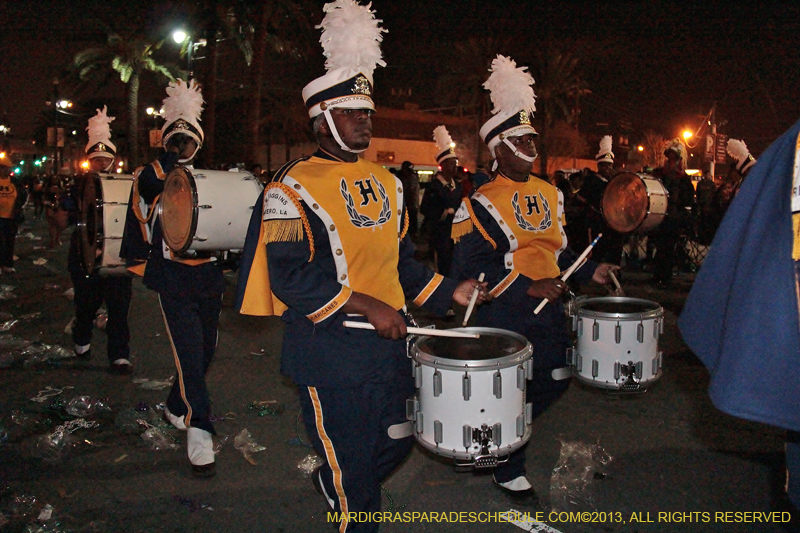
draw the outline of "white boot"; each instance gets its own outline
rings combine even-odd
[[[193,473],[199,477],[210,477],[215,475],[215,455],[213,447],[212,433],[198,428],[190,427],[187,431],[187,450],[189,459],[192,465]]]

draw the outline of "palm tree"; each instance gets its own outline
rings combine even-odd
[[[532,73],[535,80],[534,90],[537,96],[537,110],[535,114],[539,123],[539,152],[541,173],[547,175],[548,166],[548,134],[552,129],[557,119],[562,118],[568,119],[572,117],[571,108],[571,102],[579,96],[589,93],[588,89],[578,73],[578,58],[569,52],[559,50],[551,46],[545,46],[536,56],[532,63]]]
[[[141,160],[139,144],[139,88],[141,75],[145,72],[152,72],[171,81],[181,72],[176,66],[159,63],[154,57],[154,53],[161,45],[163,41],[153,42],[140,34],[132,32],[110,32],[105,45],[89,48],[76,54],[73,61],[73,69],[81,81],[100,78],[107,78],[116,74],[126,86],[126,94],[128,118],[128,148],[131,167],[135,167]]]

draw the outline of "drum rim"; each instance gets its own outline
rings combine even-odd
[[[611,319],[620,320],[642,320],[663,317],[664,311],[662,306],[657,302],[640,298],[625,297],[619,296],[606,296],[602,297],[588,298],[576,304],[575,309],[575,316],[579,317]],[[583,309],[583,305],[592,302],[597,302],[599,301],[613,303],[631,303],[652,304],[656,307],[642,312],[632,313],[628,313],[597,311]]]
[[[623,234],[628,234],[642,230],[646,231],[655,227],[661,222],[667,213],[653,213],[652,208],[651,193],[646,184],[645,179],[650,179],[660,183],[664,192],[663,197],[669,200],[669,192],[661,179],[653,175],[640,172],[632,172],[624,171],[613,177],[615,179],[625,174],[635,175],[641,180],[644,185],[647,199],[647,206],[643,216],[636,226],[631,229],[625,231],[621,231],[611,227],[617,232]],[[604,221],[611,226],[608,221],[605,215],[606,210],[604,201],[605,195],[605,190],[600,202],[600,207],[601,215]],[[651,214],[655,217],[661,217],[657,224],[645,228],[644,226]],[[614,182],[612,179],[609,183]]]
[[[411,357],[415,362],[436,368],[459,371],[485,371],[503,369],[521,364],[532,357],[533,347],[528,339],[515,332],[498,328],[480,327],[465,327],[447,330],[470,333],[498,333],[515,338],[526,345],[523,349],[515,353],[492,359],[480,360],[458,360],[435,356],[420,350],[418,344],[433,338],[429,335],[420,336],[411,344]]]
[[[474,460],[475,455],[466,451],[447,449],[438,444],[432,443],[421,438],[422,433],[417,432],[415,428],[414,435],[416,442],[430,452],[438,456],[462,460]],[[499,449],[491,450],[490,454],[499,458],[510,454],[516,451],[529,441],[532,435],[532,424],[525,424],[525,433],[519,442],[518,440],[507,447]],[[444,451],[448,453],[441,453]]]
[[[171,250],[177,254],[183,254],[190,248],[195,234],[197,230],[198,220],[198,208],[199,202],[195,178],[188,167],[182,166],[177,166],[166,178],[164,184],[164,189],[167,189],[167,184],[172,176],[176,175],[176,170],[183,170],[188,178],[192,194],[192,220],[189,234],[193,236],[186,241],[179,248],[173,247],[167,238],[167,234],[164,230],[163,219],[163,208],[164,198],[159,203],[158,212],[159,220],[159,224],[161,224],[162,234],[164,240]]]
[[[572,376],[582,383],[593,388],[611,391],[622,391],[623,383],[621,382],[614,382],[602,381],[590,378],[578,372],[575,366],[571,366],[571,372]],[[658,372],[653,376],[647,380],[643,380],[639,382],[639,388],[634,392],[644,392],[661,379],[663,375],[663,369],[659,368]]]

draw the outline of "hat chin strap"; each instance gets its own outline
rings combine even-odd
[[[199,143],[196,148],[190,157],[186,158],[179,159],[178,162],[182,164],[188,163],[190,161],[194,158],[200,149],[201,147]]]
[[[503,141],[512,151],[517,157],[531,163],[534,162],[537,156],[530,156],[526,155],[519,151],[517,149],[508,139],[509,138],[504,138]]]
[[[333,120],[330,112],[330,108],[328,108],[323,111],[323,113],[326,119],[328,125],[334,138],[342,150],[352,153],[358,154],[364,152],[367,148],[359,150],[356,150],[349,147],[344,143],[340,136]]]

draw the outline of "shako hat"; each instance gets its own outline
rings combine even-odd
[[[596,162],[600,163],[604,162],[614,164],[614,155],[612,151],[612,137],[609,135],[605,135],[601,140],[599,144],[599,151],[596,157]]]
[[[737,161],[735,168],[743,177],[749,170],[757,161],[750,153],[746,145],[743,141],[736,139],[729,139],[727,145],[727,151],[730,156]]]
[[[487,121],[480,129],[480,135],[493,155],[496,145],[508,137],[521,136],[527,134],[538,135],[531,123],[531,118],[535,109],[535,95],[531,86],[534,82],[533,77],[526,71],[528,67],[517,67],[515,62],[508,57],[498,55],[492,62],[490,70],[491,74],[482,86],[491,92],[491,100],[494,106],[492,112],[494,116]],[[510,142],[506,141],[512,148],[516,152]]]
[[[451,158],[457,158],[455,150],[455,145],[448,131],[444,125],[440,125],[435,128],[433,132],[433,139],[437,148],[436,162],[440,164],[445,160]]]
[[[162,144],[166,147],[167,143],[171,137],[179,133],[185,134],[195,140],[199,149],[203,145],[204,134],[200,124],[200,118],[203,108],[203,100],[200,85],[194,80],[190,80],[188,84],[182,78],[175,81],[170,82],[166,90],[168,96],[164,99],[161,114],[165,121],[162,130]]]
[[[114,159],[116,155],[116,148],[111,139],[110,123],[115,120],[115,117],[107,117],[107,106],[104,106],[102,110],[98,109],[97,114],[88,120],[88,125],[86,129],[88,133],[88,142],[85,148],[88,160],[99,157]]]

